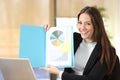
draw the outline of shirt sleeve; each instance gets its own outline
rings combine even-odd
[[[59,75],[58,75],[60,79],[62,77],[63,71],[60,71]]]

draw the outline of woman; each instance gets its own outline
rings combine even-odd
[[[103,22],[102,17],[97,9],[93,7],[86,7],[82,9],[78,15],[77,20],[78,18],[78,22],[77,26],[78,30],[80,33],[74,33],[74,44],[75,62],[75,67],[73,68],[65,68],[64,71],[61,71],[55,67],[51,65],[50,64],[49,68],[45,68],[45,70],[49,72],[49,73],[56,74],[60,76],[62,80],[110,80],[114,78],[114,80],[115,80],[116,76],[113,76],[113,72],[115,74],[117,70],[116,66],[120,65],[119,64],[119,61],[115,51],[115,49],[111,44],[105,31],[105,27]],[[45,29],[47,29],[50,27],[46,26]]]

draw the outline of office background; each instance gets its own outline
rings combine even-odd
[[[35,25],[39,26],[40,25],[47,24],[45,23],[51,24],[51,26],[65,25],[74,25],[76,28],[76,17],[78,13],[83,7],[87,5],[90,6],[96,6],[97,8],[101,8],[104,10],[100,10],[103,12],[103,17],[106,27],[108,34],[113,45],[117,49],[117,53],[119,56],[120,57],[120,17],[120,10],[119,6],[120,4],[120,0],[0,0],[0,57],[8,57],[15,58],[19,56],[19,50],[20,24],[24,24]]]

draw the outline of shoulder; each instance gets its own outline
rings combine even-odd
[[[78,37],[79,36],[80,37],[81,36],[80,33],[76,32],[72,33],[74,34],[74,36]]]
[[[83,41],[82,40],[80,33],[74,32],[73,36],[75,40]]]
[[[74,42],[75,45],[79,45],[82,41],[82,37],[81,37],[80,33],[74,32],[73,36]]]
[[[74,43],[74,53],[75,53],[79,45],[82,41],[82,39],[80,33],[74,32],[73,37],[74,41],[73,39]]]

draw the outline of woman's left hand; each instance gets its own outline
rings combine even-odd
[[[49,72],[49,73],[56,74],[56,75],[60,73],[60,70],[54,66],[50,65],[49,64],[48,68],[42,68],[42,70],[45,70]]]

